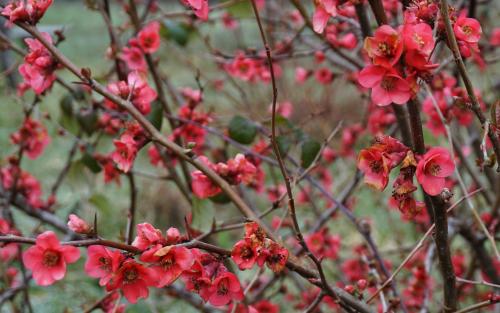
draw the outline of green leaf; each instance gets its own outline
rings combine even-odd
[[[90,197],[88,201],[103,213],[108,213],[112,211],[112,205],[108,198],[103,194],[99,193],[95,193]]]
[[[251,121],[241,116],[237,115],[233,117],[229,124],[229,137],[242,144],[251,144],[253,141],[257,134],[257,128],[255,124]]]
[[[212,202],[220,204],[225,204],[230,202],[231,200],[228,195],[224,192],[222,192],[214,196],[209,198]]]
[[[98,124],[98,117],[95,111],[95,110],[86,108],[88,109],[82,109],[78,112],[76,116],[78,122],[82,129],[86,134],[90,136],[97,128]]]
[[[160,34],[164,39],[172,40],[181,46],[185,46],[188,43],[190,34],[192,31],[192,27],[187,24],[173,21],[169,20],[165,20],[162,24],[160,30]]]
[[[310,166],[316,157],[319,152],[321,148],[321,144],[318,142],[312,139],[308,139],[302,143],[301,150],[301,167],[306,168]]]
[[[215,217],[215,209],[213,205],[209,200],[205,199],[193,198],[192,213],[192,221],[191,226],[195,229],[204,232],[206,232],[210,230]]]
[[[84,153],[81,159],[81,161],[91,172],[95,173],[99,173],[102,169],[100,165],[92,155],[87,152],[85,153]]]
[[[60,100],[59,105],[60,103],[61,112],[65,115],[70,117],[73,116],[74,112],[74,99],[72,95],[71,94],[67,94]]]
[[[150,105],[152,106],[151,111],[147,117],[147,118],[153,125],[156,129],[161,130],[162,123],[163,119],[163,110],[161,105],[157,100]]]
[[[290,140],[285,136],[279,136],[277,137],[276,138],[276,142],[278,146],[278,148],[282,157],[286,156],[290,148],[291,144]]]
[[[253,16],[253,11],[252,6],[250,1],[243,1],[236,3],[228,7],[227,10],[233,17],[238,19]]]

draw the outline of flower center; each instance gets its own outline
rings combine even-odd
[[[167,255],[163,257],[160,262],[163,269],[167,270],[171,268],[175,262],[175,260],[173,256],[171,255]]]
[[[42,262],[44,266],[51,267],[55,266],[59,262],[60,258],[60,254],[58,252],[50,250],[48,250],[44,252]]]
[[[228,288],[226,280],[222,280],[218,285],[217,292],[219,295],[226,295],[228,292],[229,288]]]
[[[127,269],[124,274],[124,277],[125,283],[133,283],[138,277],[138,273],[136,269],[134,268],[130,268],[132,269]]]
[[[385,42],[382,42],[378,44],[378,48],[379,52],[385,56],[392,56],[393,52],[389,44]]]
[[[373,172],[378,174],[378,173],[382,172],[383,167],[382,166],[381,162],[374,160],[372,160],[369,165],[372,171]]]
[[[462,30],[465,34],[470,35],[472,34],[472,28],[470,26],[466,25],[462,27]]]
[[[386,90],[392,90],[394,87],[394,79],[393,79],[389,77],[384,77],[381,83],[381,87]]]
[[[439,173],[441,169],[439,164],[436,164],[434,163],[430,165],[428,169],[428,173],[429,173],[434,176],[437,176]]]
[[[243,247],[241,251],[241,255],[243,259],[248,259],[252,258],[253,254],[253,250],[251,248],[247,247]]]
[[[101,257],[98,260],[101,265],[100,266],[102,270],[109,272],[111,269],[111,263],[109,258]]]
[[[417,43],[420,48],[424,46],[424,42],[421,36],[416,33],[413,36],[414,41]]]

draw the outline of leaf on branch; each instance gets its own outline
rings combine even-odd
[[[237,115],[233,117],[229,124],[229,137],[242,144],[251,144],[255,138],[257,134],[257,126],[251,121],[241,116]]]
[[[215,219],[215,208],[213,204],[207,199],[203,199],[193,198],[192,213],[192,220],[191,227],[202,232],[207,232],[211,230],[213,220]]]
[[[311,139],[308,139],[302,143],[301,150],[301,166],[304,168],[308,168],[312,163],[321,149],[321,144],[315,140]]]

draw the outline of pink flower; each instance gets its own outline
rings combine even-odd
[[[229,30],[233,30],[238,28],[239,26],[239,24],[237,20],[235,20],[229,12],[224,12],[222,16],[222,22],[225,28]]]
[[[451,175],[456,167],[447,149],[440,147],[434,147],[429,150],[420,160],[417,165],[416,174],[417,179],[426,193],[433,196],[437,195],[442,191],[445,186],[445,178]]]
[[[112,159],[117,165],[119,169],[126,173],[131,169],[136,156],[138,151],[137,143],[132,136],[128,134],[123,134],[119,140],[114,140],[113,142],[116,149],[112,154]]]
[[[204,21],[208,20],[209,7],[208,0],[181,0],[185,5],[191,8],[196,16],[200,19]]]
[[[216,195],[220,193],[221,191],[220,187],[213,182],[213,181],[200,171],[195,171],[191,173],[192,182],[191,185],[194,194],[201,199],[211,197]]]
[[[172,284],[185,270],[189,270],[194,263],[194,259],[189,249],[179,246],[170,246],[162,247],[162,245],[158,245],[146,251],[142,254],[140,259],[144,262],[153,263],[153,265],[149,268],[156,273],[155,276],[159,278],[156,285],[159,288]]]
[[[70,229],[76,233],[84,234],[88,234],[91,230],[91,228],[87,223],[87,222],[80,218],[78,216],[74,214],[70,214],[69,216],[69,220],[67,224]]]
[[[403,52],[403,41],[398,31],[394,30],[391,26],[383,25],[375,31],[374,37],[368,37],[365,39],[364,48],[372,60],[374,65],[380,65],[389,68],[398,62]]]
[[[316,70],[315,75],[316,80],[320,83],[326,85],[332,82],[333,80],[333,74],[331,70],[325,67],[323,67]]]
[[[32,271],[34,280],[38,285],[47,286],[52,284],[56,281],[63,279],[66,272],[66,264],[76,262],[80,256],[80,252],[77,247],[69,246],[61,246],[59,241],[56,236],[52,231],[46,231],[38,236],[36,240],[36,245],[29,248],[23,254],[23,262],[26,267]]]
[[[19,71],[24,80],[24,83],[28,86],[33,89],[36,94],[42,94],[43,92],[51,87],[56,78],[54,71],[59,67],[57,60],[53,58],[51,53],[45,48],[41,42],[35,39],[28,38],[24,40],[28,46],[29,50],[24,59],[25,62],[19,67]],[[47,33],[44,32],[40,34],[50,43],[52,43],[52,37]]]
[[[257,260],[259,255],[254,244],[252,240],[248,238],[239,241],[234,245],[231,253],[231,257],[238,266],[240,270],[251,269]]]
[[[273,272],[278,273],[282,271],[286,265],[288,259],[289,253],[287,249],[275,242],[269,240],[267,249],[265,253],[267,256],[265,260],[267,267],[273,271]]]
[[[147,65],[146,60],[145,60],[143,51],[140,48],[133,46],[129,47],[125,47],[122,49],[122,53],[120,55],[120,59],[122,59],[127,65],[130,70],[144,72],[147,70]]]
[[[42,154],[45,148],[50,142],[50,137],[48,136],[46,128],[38,121],[28,117],[24,120],[23,124],[19,130],[11,135],[11,140],[13,144],[17,144],[22,146],[27,155],[31,159],[35,159]]]
[[[160,36],[159,32],[160,28],[160,23],[156,21],[152,21],[147,25],[137,34],[138,44],[142,49],[146,53],[151,54],[156,52],[160,46]]]
[[[408,24],[404,25],[402,33],[404,42],[405,49],[410,50],[416,50],[425,55],[428,56],[434,47],[435,41],[433,37],[432,28],[428,24],[424,23],[417,24]]]
[[[144,250],[163,241],[162,232],[158,229],[154,228],[151,224],[147,223],[141,223],[136,226],[137,233],[136,237],[132,243],[132,245],[142,250]]]
[[[123,263],[110,281],[107,286],[108,291],[117,289],[121,289],[126,299],[131,303],[136,303],[139,298],[147,298],[149,295],[149,291],[148,287],[156,285],[157,278],[150,269],[138,263],[131,259],[129,259]]]
[[[489,44],[495,47],[496,47],[500,46],[500,27],[495,27],[497,28],[494,28],[490,37]]]
[[[478,43],[482,33],[481,25],[477,20],[473,18],[468,18],[464,16],[466,15],[461,15],[457,20],[454,25],[454,32],[456,36],[457,40],[463,41],[467,43],[476,44]]]
[[[317,0],[315,2],[316,6],[314,14],[312,19],[314,31],[318,33],[323,33],[326,26],[330,17],[336,16],[337,14],[336,4],[334,0]]]
[[[408,82],[399,76],[395,71],[379,66],[370,65],[366,67],[359,73],[358,81],[364,88],[372,88],[371,98],[374,103],[380,106],[385,106],[392,103],[403,104],[409,100],[411,96],[411,91]]]
[[[226,305],[233,300],[238,301],[242,300],[244,296],[242,288],[238,279],[232,272],[226,272],[221,274],[214,280],[212,285],[210,289],[211,294],[208,300],[213,306],[222,306]]]
[[[110,84],[106,87],[109,91],[125,100],[129,99],[132,103],[142,114],[146,115],[150,113],[151,109],[150,104],[156,99],[157,95],[156,91],[149,86],[145,78],[141,73],[135,71],[128,74],[127,82],[122,81]],[[117,109],[116,104],[110,100],[106,99],[105,102],[106,106],[111,109]]]
[[[20,169],[15,166],[9,166],[1,169],[1,174],[2,184],[4,188],[8,189],[12,189],[17,181],[17,183],[15,188],[19,194],[23,195],[27,200],[28,204],[36,208],[40,208],[44,205],[41,199],[42,192],[40,182],[33,176],[29,173]],[[14,178],[18,177],[16,182]]]
[[[304,83],[309,77],[311,73],[311,72],[302,67],[297,67],[295,71],[295,81],[300,84]]]
[[[370,148],[361,150],[358,159],[357,165],[359,170],[364,173],[364,180],[366,184],[373,187],[378,190],[384,190],[388,183],[389,179],[389,161],[384,155],[380,149],[374,148]]]
[[[112,278],[114,274],[118,269],[124,258],[121,252],[117,250],[110,250],[102,246],[98,245],[93,245],[88,247],[87,254],[87,260],[84,268],[86,273],[90,276],[96,278],[100,278],[99,283],[102,286],[107,285]]]
[[[226,64],[225,68],[227,72],[233,76],[237,77],[242,80],[247,81],[254,81],[256,76],[258,73],[258,65],[256,61],[252,59],[248,58],[242,53],[238,53],[232,62],[228,64]]]
[[[31,24],[36,24],[43,16],[45,12],[52,3],[52,0],[15,0],[5,6],[1,12],[2,15],[8,17],[11,23],[20,22],[27,22]]]
[[[308,235],[305,239],[308,247],[315,256],[319,258],[325,258],[336,259],[340,248],[340,236],[337,235],[335,236],[330,235],[327,228],[322,228],[322,229],[314,233]]]

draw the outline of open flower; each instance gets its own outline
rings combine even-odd
[[[238,266],[240,270],[251,269],[256,262],[259,255],[256,246],[253,241],[249,237],[239,241],[234,245],[231,253],[231,257]]]
[[[403,52],[403,41],[398,31],[387,25],[383,25],[375,31],[374,37],[368,37],[365,39],[364,48],[368,54],[373,60],[373,64],[388,67],[388,68],[396,64],[399,60]]]
[[[395,71],[381,66],[376,66],[370,65],[363,69],[358,76],[358,81],[363,87],[372,89],[371,98],[374,103],[380,106],[385,106],[393,103],[400,104],[404,104],[410,99],[411,95],[410,85]]]
[[[86,273],[90,276],[96,278],[100,278],[99,284],[102,286],[106,285],[111,279],[119,267],[124,258],[121,252],[116,250],[110,250],[102,246],[97,245],[93,245],[88,247],[87,254],[87,260],[84,268]]]
[[[445,186],[445,178],[451,175],[456,167],[447,149],[440,147],[433,147],[420,159],[417,166],[416,175],[418,181],[426,193],[433,196],[437,195],[442,191]]]
[[[242,300],[244,296],[240,283],[236,275],[230,272],[226,272],[221,274],[214,280],[212,285],[210,289],[211,294],[208,300],[213,306],[222,306],[226,305],[233,300],[238,301]]]
[[[160,23],[157,21],[153,21],[145,26],[137,35],[138,43],[144,52],[150,54],[156,52],[160,46],[160,36],[159,32],[160,28]]]
[[[359,170],[365,174],[364,179],[365,183],[373,187],[378,190],[384,190],[388,183],[389,179],[389,161],[383,154],[379,149],[373,148],[367,148],[369,149],[364,149],[360,152],[357,165]]]
[[[38,236],[36,239],[36,245],[29,248],[23,254],[23,262],[26,267],[32,271],[34,280],[38,285],[45,286],[51,285],[55,282],[64,278],[66,271],[66,264],[76,262],[80,256],[80,252],[78,248],[71,246],[62,246],[53,231],[46,231]]]
[[[113,142],[116,149],[112,154],[112,159],[117,165],[119,169],[126,173],[132,168],[135,159],[138,151],[137,143],[132,136],[127,134],[123,134],[119,140],[114,140]]]
[[[35,159],[42,154],[45,148],[50,142],[50,138],[45,127],[40,122],[29,117],[27,117],[24,121],[20,129],[14,133],[10,136],[12,143],[17,144],[22,146],[27,155],[31,159]]]
[[[147,298],[149,295],[149,291],[148,287],[156,285],[157,277],[155,277],[150,269],[130,259],[123,263],[110,281],[107,286],[108,291],[117,289],[121,289],[126,299],[131,303],[136,303],[139,298]]]
[[[468,18],[463,15],[461,15],[457,20],[454,25],[454,32],[457,39],[465,42],[474,44],[479,42],[482,32],[481,25],[476,19],[472,18]]]
[[[184,271],[190,269],[193,264],[194,259],[189,249],[179,246],[169,246],[163,247],[159,245],[148,250],[141,255],[141,261],[154,264],[150,268],[155,273],[158,278],[156,287],[160,288],[172,284]]]

